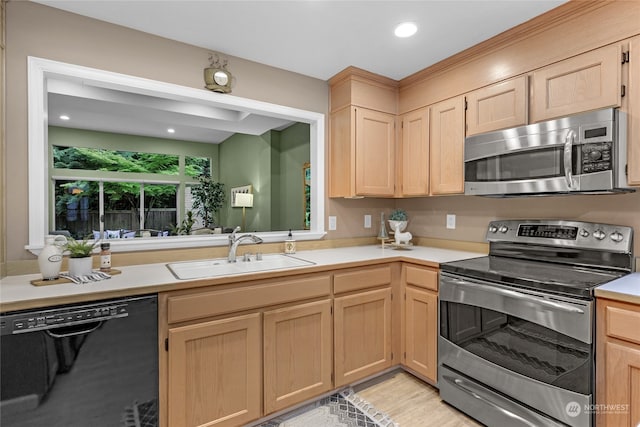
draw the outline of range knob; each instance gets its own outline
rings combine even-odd
[[[589,237],[590,233],[585,229],[581,229],[579,233],[581,237]]]
[[[488,231],[491,233],[496,233],[498,230],[498,228],[494,225],[490,225]]]
[[[508,227],[504,225],[501,225],[498,230],[498,231],[502,233],[506,233],[508,231]]]
[[[616,231],[610,235],[611,240],[617,243],[621,242],[622,241],[624,237],[620,232]]]
[[[606,234],[600,229],[598,229],[594,231],[593,235],[596,239],[601,240],[603,240],[606,236]]]

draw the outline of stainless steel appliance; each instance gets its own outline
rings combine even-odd
[[[158,372],[157,295],[107,300],[86,304],[78,304],[41,309],[3,313],[0,317],[0,424],[4,427],[20,426],[77,427],[148,427],[157,426]]]
[[[604,193],[626,191],[635,191],[627,186],[626,168],[627,144],[627,122],[625,113],[609,108],[515,128],[472,136],[465,139],[465,194],[498,196],[539,195],[562,193]]]
[[[490,222],[486,236],[490,244],[489,256],[441,264],[440,291],[440,330],[438,344],[438,382],[442,399],[489,426],[591,426],[594,422],[593,406],[594,400],[595,303],[593,293],[594,287],[627,274],[632,270],[633,254],[633,229],[629,227],[573,221],[549,220],[507,220]]]

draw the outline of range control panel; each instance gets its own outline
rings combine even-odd
[[[575,221],[555,220],[504,220],[502,221],[493,221],[489,224],[486,236],[486,240],[490,242],[505,242],[542,244],[552,246],[566,246],[578,248],[627,253],[631,253],[633,249],[633,227]]]
[[[37,311],[31,311],[27,313],[15,312],[0,316],[0,329],[2,335],[22,333],[63,327],[86,323],[95,322],[128,316],[127,304],[122,302],[116,303],[110,303],[107,302]]]

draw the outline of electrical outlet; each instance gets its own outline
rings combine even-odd
[[[330,216],[328,217],[329,223],[329,230],[331,231],[335,231],[337,228],[337,217],[335,216]]]
[[[371,215],[364,215],[364,228],[371,228],[372,225],[371,224],[372,219]]]
[[[455,229],[456,227],[456,215],[454,214],[447,214],[446,217],[446,228],[449,229]]]

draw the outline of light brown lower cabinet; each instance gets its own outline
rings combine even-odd
[[[265,415],[319,395],[332,389],[332,359],[333,353],[332,336],[331,300],[324,300],[264,312],[264,389]]]
[[[169,356],[168,361],[168,426],[175,427],[215,426],[225,427],[242,425],[261,416],[262,381],[261,330],[260,312],[220,320],[208,321],[191,325],[169,328],[168,333]]]
[[[334,366],[335,374],[335,386],[339,387],[351,383],[388,368],[392,365],[391,332],[392,327],[391,318],[391,288],[384,288],[335,298],[334,305],[334,330],[335,352]]]
[[[597,299],[597,362],[596,371],[597,375],[596,392],[597,425],[603,427],[637,427],[640,423],[640,305],[629,304],[613,301]]]
[[[405,314],[405,327],[406,334],[405,338],[404,365],[434,383],[437,382],[437,311],[438,298],[437,293],[416,288],[406,287]]]
[[[430,267],[405,263],[402,268],[401,282],[404,294],[403,323],[403,356],[402,361],[403,365],[426,380],[434,384],[437,382],[437,347],[438,325],[438,270]]]

